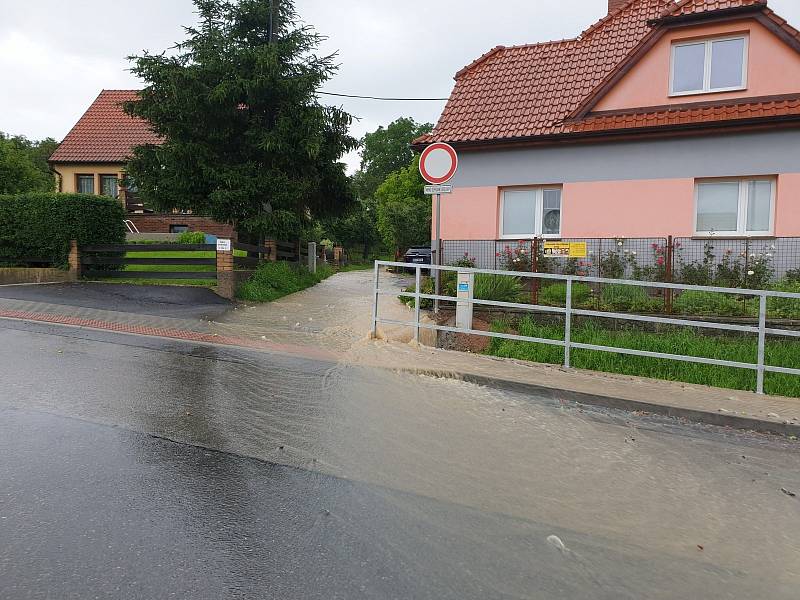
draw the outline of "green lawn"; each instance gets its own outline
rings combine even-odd
[[[179,286],[208,287],[216,287],[217,283],[216,280],[208,279],[149,279],[133,278],[129,279],[123,278],[104,278],[92,280],[93,281],[112,284],[141,285]]]
[[[127,265],[124,271],[153,272],[212,272],[216,270],[216,265]],[[216,251],[166,251],[156,252],[138,251],[126,253],[126,258],[199,258],[212,259],[216,258]],[[247,256],[247,252],[239,250],[235,250],[233,255],[241,257]]]
[[[656,333],[633,329],[613,330],[605,328],[594,322],[587,322],[573,328],[572,341],[583,343],[751,363],[757,361],[757,341],[755,335],[718,335],[705,331],[701,334],[689,328],[672,328]],[[755,391],[756,371],[587,350],[573,349],[571,356],[572,365],[576,368],[700,384],[726,388]],[[487,354],[549,364],[563,364],[563,349],[543,344],[497,339],[492,339]],[[800,342],[789,338],[769,337],[766,348],[766,363],[773,366],[800,368]],[[800,397],[800,377],[788,375],[767,373],[765,377],[765,391],[770,394]],[[538,338],[563,340],[563,326],[536,323],[533,318],[525,317],[514,328],[521,335]],[[496,331],[510,331],[511,327],[498,321],[492,325]]]

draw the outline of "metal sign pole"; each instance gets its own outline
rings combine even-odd
[[[436,223],[435,246],[435,257],[434,266],[441,266],[440,247],[441,249],[440,228],[441,204],[441,194],[436,194]],[[437,268],[435,271],[435,295],[440,296],[440,272]],[[440,302],[438,298],[435,300],[434,309],[435,314],[438,314],[440,309]]]

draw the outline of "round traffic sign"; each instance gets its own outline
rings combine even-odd
[[[443,184],[449,181],[455,174],[458,166],[458,157],[456,152],[449,144],[443,143],[434,143],[426,148],[422,153],[419,165],[420,172],[423,178],[428,182],[435,185]]]

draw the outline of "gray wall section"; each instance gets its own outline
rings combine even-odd
[[[451,184],[461,187],[499,186],[573,182],[759,175],[800,172],[800,128],[780,131],[707,136],[628,142],[577,144],[505,150],[460,151],[459,156],[459,169]]]

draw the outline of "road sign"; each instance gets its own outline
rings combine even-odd
[[[453,185],[429,185],[424,187],[424,191],[425,195],[429,195],[446,194],[452,193],[453,189]]]
[[[231,252],[231,239],[217,239],[216,246],[217,251],[227,252]]]
[[[422,153],[419,166],[420,172],[423,178],[430,184],[439,185],[446,183],[453,177],[457,170],[458,164],[458,157],[456,152],[449,144],[441,143],[434,143],[427,147]]]
[[[576,258],[587,258],[587,242],[545,242],[544,247],[544,256]]]

